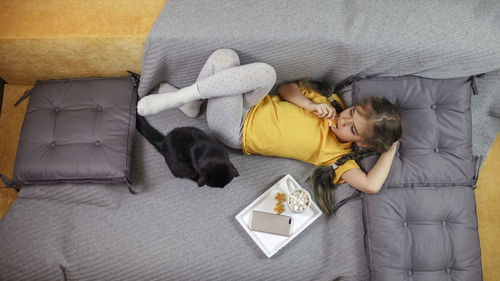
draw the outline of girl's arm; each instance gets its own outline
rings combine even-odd
[[[324,103],[316,103],[312,101],[303,95],[300,91],[298,84],[294,83],[287,83],[289,84],[284,84],[278,88],[278,93],[283,99],[309,111],[318,116],[318,117],[330,119],[336,114],[335,109],[331,105]]]
[[[366,174],[360,169],[352,169],[345,172],[341,177],[343,180],[353,187],[363,192],[373,194],[378,192],[384,183],[388,175],[396,152],[397,146],[399,141],[396,141],[387,152],[382,153],[378,160],[371,170]]]

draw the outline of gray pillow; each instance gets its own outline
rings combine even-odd
[[[375,78],[357,81],[352,84],[353,102],[358,101],[362,98],[370,95],[384,97],[400,107],[405,128],[405,133],[384,186],[378,194],[364,194],[364,215],[366,234],[366,250],[371,272],[371,280],[482,280],[480,249],[474,191],[477,176],[472,149],[472,127],[470,106],[471,92],[471,78],[463,78],[440,80],[411,77],[398,77],[396,78]],[[378,157],[374,156],[361,161],[362,167],[368,171],[373,165]]]
[[[133,137],[135,133],[136,91],[138,76],[131,73],[131,77],[37,81],[32,91],[21,132],[14,170],[14,183],[19,185],[28,184],[77,183],[83,182],[106,183],[129,183],[130,161]]]
[[[354,103],[367,96],[375,96],[384,97],[400,108],[402,115],[405,132],[389,176],[384,187],[412,187],[414,183],[419,185],[426,184],[445,186],[454,186],[458,183],[469,185],[474,184],[474,167],[472,151],[472,128],[470,102],[472,92],[470,78],[448,79],[429,79],[412,76],[396,77],[374,78],[354,82],[352,86],[352,94]],[[371,157],[372,162],[377,157]]]

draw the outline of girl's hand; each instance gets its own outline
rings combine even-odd
[[[399,142],[399,140],[394,142],[391,146],[389,150],[382,153],[377,161],[370,171],[366,175],[362,170],[358,168],[352,169],[345,172],[341,177],[344,180],[351,186],[363,192],[368,193],[377,193],[383,185],[389,173]]]
[[[331,119],[335,116],[336,112],[335,108],[329,104],[325,103],[317,103],[311,102],[309,106],[307,108],[308,111],[316,115],[321,118]]]
[[[399,140],[398,140],[394,142],[389,149],[390,150],[395,152],[399,143]]]

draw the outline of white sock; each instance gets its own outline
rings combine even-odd
[[[197,100],[190,102],[183,105],[178,108],[186,115],[191,118],[194,118],[198,116],[200,112],[201,106],[203,102],[203,100]],[[179,89],[167,83],[161,83],[159,89],[159,93],[165,93],[174,92],[178,90]]]
[[[148,95],[139,100],[137,107],[137,110],[140,115],[144,116],[158,113],[166,109],[171,108],[178,107],[185,104],[201,99],[198,90],[197,84],[196,83],[192,85],[178,90],[174,92],[162,92],[162,90],[168,91],[176,88],[170,85],[160,85],[159,94]]]
[[[192,118],[194,118],[198,116],[200,112],[201,106],[203,102],[203,100],[196,100],[179,107],[180,110],[189,117]]]
[[[180,89],[176,88],[176,87],[164,82],[163,82],[159,84],[158,94],[159,93],[169,93],[178,91]]]

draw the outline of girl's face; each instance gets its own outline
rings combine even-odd
[[[339,114],[337,122],[332,122],[330,128],[333,133],[335,133],[338,139],[344,142],[355,142],[359,146],[365,146],[362,141],[364,136],[369,133],[370,128],[371,129],[369,121],[365,116],[362,111],[361,107],[355,106],[357,107],[351,107],[346,109]],[[337,123],[337,127],[335,127],[335,123]]]

